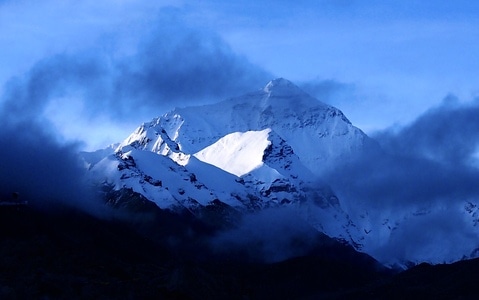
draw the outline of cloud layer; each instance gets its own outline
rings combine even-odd
[[[2,148],[2,167],[0,171],[0,193],[7,198],[13,192],[19,192],[23,198],[37,204],[60,200],[80,204],[91,197],[83,183],[83,172],[76,155],[81,144],[67,141],[78,137],[61,137],[66,127],[76,128],[84,134],[79,138],[88,138],[117,123],[140,122],[163,113],[165,109],[188,104],[210,102],[250,90],[270,77],[267,73],[236,54],[219,38],[213,34],[185,26],[175,12],[168,11],[159,14],[156,24],[149,33],[142,33],[143,37],[132,53],[119,55],[100,45],[94,49],[52,55],[37,62],[26,74],[10,79],[6,85],[0,103],[0,118],[4,121],[0,137]],[[99,118],[110,121],[97,127],[91,125]]]
[[[445,104],[430,110],[408,126],[398,130],[393,129],[381,132],[374,136],[381,146],[376,149],[366,152],[351,163],[345,164],[329,174],[330,181],[335,183],[336,188],[351,197],[373,204],[381,206],[401,206],[409,204],[425,204],[437,201],[461,201],[479,196],[479,186],[477,182],[479,175],[479,171],[474,165],[474,158],[477,153],[479,144],[479,122],[477,116],[479,112],[479,101],[464,105]]]
[[[375,137],[381,146],[361,154],[355,159],[340,166],[325,176],[350,214],[361,220],[360,214],[368,212],[372,222],[376,222],[379,227],[387,221],[394,227],[395,222],[402,224],[391,235],[388,242],[378,240],[379,246],[372,251],[378,259],[387,260],[392,258],[426,260],[435,257],[446,257],[459,259],[464,255],[470,255],[475,247],[479,247],[477,231],[472,227],[473,221],[465,210],[465,206],[469,202],[477,204],[479,200],[479,172],[477,155],[479,147],[479,101],[461,105],[448,96],[443,104],[430,110],[406,127],[379,132]]]
[[[36,64],[25,76],[10,83],[7,88],[7,98],[17,98],[18,105],[7,99],[9,109],[15,109],[16,105],[22,107],[27,101],[36,111],[55,97],[80,93],[88,111],[95,114],[104,113],[124,118],[130,117],[132,109],[144,108],[149,111],[160,111],[171,106],[188,104],[207,101],[211,102],[256,88],[271,77],[268,73],[250,63],[246,59],[235,54],[226,43],[213,33],[196,30],[183,25],[180,17],[176,17],[174,11],[161,14],[151,32],[143,33],[143,37],[133,54],[117,57],[105,50],[94,49],[70,54],[60,54],[45,58]]]
[[[99,44],[95,48],[72,52],[65,52],[47,57],[39,61],[24,75],[12,79],[5,85],[1,108],[17,118],[29,119],[45,117],[51,121],[63,132],[72,127],[71,131],[81,134],[80,139],[88,139],[88,135],[75,128],[84,128],[94,123],[98,125],[100,119],[110,123],[102,126],[111,126],[133,122],[137,125],[147,119],[155,117],[177,106],[215,102],[231,96],[238,95],[258,88],[272,78],[270,74],[233,52],[223,40],[213,33],[191,28],[185,25],[179,12],[173,9],[161,10],[156,20],[150,27],[148,32],[141,32],[137,45],[128,45],[131,49],[127,51],[110,47],[112,41],[108,38],[99,40]],[[94,128],[87,128],[93,136],[99,131]],[[54,113],[49,113],[53,105],[53,111],[61,111],[61,117]],[[69,122],[67,116],[76,122]],[[125,41],[115,41],[119,44]]]
[[[59,204],[85,209],[93,213],[101,213],[99,203],[85,181],[84,171],[76,153],[78,150],[77,145],[73,144],[62,145],[57,142],[48,131],[35,121],[12,124],[4,122],[0,135],[0,143],[2,147],[2,166],[0,172],[0,199],[9,201],[13,192],[19,193],[21,200],[28,201],[31,206],[43,209],[54,210],[59,207]]]
[[[230,255],[238,259],[244,259],[269,263],[281,261],[290,258],[308,254],[317,244],[318,233],[308,224],[299,217],[294,211],[283,208],[270,208],[255,213],[244,215],[239,225],[232,229],[219,232],[210,242],[212,249],[218,253]]]

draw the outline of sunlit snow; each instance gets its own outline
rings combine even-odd
[[[263,165],[263,159],[264,151],[270,143],[268,136],[272,129],[266,129],[261,131],[257,131],[237,132],[226,135],[215,143],[194,154],[199,160],[213,165],[237,176],[241,176],[254,170]]]

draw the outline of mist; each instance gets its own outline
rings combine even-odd
[[[383,262],[400,264],[412,260],[416,262],[451,263],[451,261],[464,259],[474,255],[474,252],[478,245],[478,233],[468,223],[455,205],[441,207],[419,218],[410,218],[397,230],[393,232],[387,243],[380,247],[371,251],[371,255]],[[437,261],[431,261],[431,257],[438,257],[444,259]]]
[[[465,211],[465,207],[468,203],[477,204],[479,200],[479,172],[477,157],[479,142],[479,101],[475,100],[467,103],[460,103],[449,95],[442,104],[426,112],[409,125],[376,133],[373,137],[378,143],[378,147],[368,150],[324,175],[325,181],[330,184],[349,214],[358,219],[359,215],[367,211],[378,223],[387,220],[401,222],[399,229],[393,231],[388,241],[378,241],[378,248],[373,251],[377,258],[384,259],[395,257],[401,259],[414,257],[420,260],[438,252],[459,259],[465,254],[469,256],[474,250],[474,245],[479,246],[477,242],[478,234],[471,229],[472,218]],[[442,249],[431,249],[434,240],[443,244]]]
[[[443,104],[426,112],[411,124],[399,129],[391,129],[377,133],[372,136],[379,144],[378,148],[368,150],[351,162],[340,166],[326,175],[338,190],[356,199],[380,206],[419,204],[425,204],[445,201],[447,203],[475,198],[479,195],[479,187],[477,183],[479,176],[479,171],[475,163],[479,142],[479,122],[477,118],[479,111],[479,102],[475,101],[468,104],[458,105]]]
[[[244,215],[238,225],[231,229],[218,232],[214,237],[210,239],[210,246],[214,252],[241,260],[270,263],[282,261],[289,258],[305,255],[312,251],[317,244],[318,232],[314,229],[292,210],[284,207],[271,208]]]
[[[73,51],[66,51],[46,57],[37,62],[25,74],[14,77],[5,84],[2,109],[19,118],[31,118],[43,117],[53,123],[60,135],[69,140],[79,139],[87,143],[93,144],[109,140],[104,146],[118,141],[107,137],[113,133],[119,136],[118,129],[124,129],[122,139],[130,133],[125,130],[126,125],[130,131],[143,122],[160,115],[175,107],[216,102],[228,97],[242,94],[258,88],[272,77],[269,73],[251,63],[245,58],[237,54],[214,32],[188,27],[179,12],[174,9],[164,9],[159,12],[155,21],[148,27],[147,32],[138,32],[139,37],[133,45],[128,45],[128,50],[114,47],[126,43],[119,34],[101,38],[94,47]],[[111,134],[95,127],[110,128]]]
[[[0,134],[0,143],[2,147],[2,165],[0,173],[0,196],[7,201],[13,193],[18,193],[21,201],[28,201],[29,206],[45,210],[54,211],[64,206],[79,208],[94,214],[102,214],[102,209],[99,201],[85,180],[84,174],[85,170],[77,156],[78,144],[60,144],[55,140],[54,136],[50,134],[36,121],[13,124],[3,124]]]
[[[0,101],[2,159],[0,191],[4,198],[18,191],[22,198],[40,206],[47,206],[57,201],[76,205],[85,208],[95,201],[83,176],[85,171],[78,157],[78,151],[120,141],[130,133],[119,129],[133,130],[138,125],[175,107],[219,101],[226,97],[252,90],[269,79],[269,74],[233,52],[223,40],[213,33],[188,27],[174,9],[161,10],[148,32],[141,32],[137,44],[130,45],[133,50],[124,52],[110,45],[123,42],[100,38],[96,47],[53,54],[38,61],[25,73],[13,77],[5,84]]]

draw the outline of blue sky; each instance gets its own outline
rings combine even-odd
[[[0,78],[3,103],[13,102],[14,96],[23,99],[16,104],[3,106],[17,112],[22,118],[41,117],[57,135],[59,140],[80,140],[85,142],[83,148],[92,149],[123,139],[139,124],[178,106],[217,101],[263,85],[271,78],[284,77],[304,87],[320,99],[340,108],[354,124],[369,133],[392,126],[406,125],[431,108],[440,105],[446,97],[462,103],[470,102],[479,95],[479,3],[471,1],[297,1],[133,1],[45,1],[9,0],[0,2],[0,54],[1,59]],[[39,92],[37,85],[48,86]],[[201,79],[212,78],[213,84]],[[21,97],[18,92],[27,90]]]

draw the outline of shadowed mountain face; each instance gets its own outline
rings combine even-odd
[[[27,207],[20,208],[0,208],[0,233],[0,295],[2,299],[19,298],[128,298],[133,299],[154,297],[184,299],[227,298],[240,299],[246,297],[259,299],[269,295],[281,298],[301,297],[315,294],[359,287],[386,274],[373,259],[322,235],[317,235],[309,252],[303,256],[275,263],[265,263],[234,252],[218,252],[210,249],[209,240],[218,229],[191,216],[174,214],[159,210],[143,215],[139,213],[126,219],[125,215],[119,214],[110,220],[101,220],[71,209],[59,210],[55,213],[47,213]],[[299,239],[297,243],[305,243]]]
[[[479,295],[477,287],[479,283],[479,259],[471,259],[449,264],[431,265],[424,263],[384,280],[377,281],[370,285],[358,290],[345,293],[339,298],[346,299],[477,299]]]
[[[371,258],[322,235],[316,236],[314,245],[307,254],[275,263],[264,263],[236,253],[218,253],[210,249],[208,240],[218,229],[190,216],[181,216],[158,210],[153,213],[149,212],[149,218],[127,218],[122,214],[108,221],[96,219],[81,212],[68,209],[52,214],[25,207],[20,209],[2,207],[0,211],[0,269],[0,295],[2,299],[48,298],[55,299],[97,298],[124,299],[152,298],[173,299],[268,299],[371,299],[425,297],[448,299],[458,297],[472,298],[477,295],[479,260],[464,261],[449,265],[420,265],[395,275],[383,268]]]

